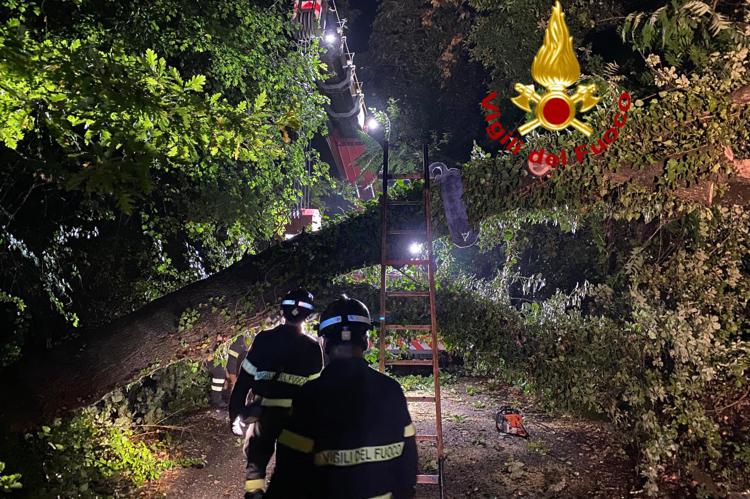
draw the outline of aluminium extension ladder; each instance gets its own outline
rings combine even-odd
[[[386,141],[383,148],[382,194],[380,200],[381,228],[381,272],[379,328],[379,371],[384,372],[386,365],[431,365],[434,382],[434,396],[409,396],[406,401],[435,404],[435,434],[420,434],[416,436],[417,441],[427,441],[436,443],[438,469],[437,474],[417,474],[417,484],[433,484],[438,486],[440,499],[444,498],[444,478],[443,467],[444,457],[439,370],[439,349],[437,335],[433,250],[432,245],[431,209],[428,146],[424,145],[423,156],[423,173],[389,174],[388,165],[389,157],[388,142]],[[431,360],[386,360],[386,337],[389,331],[406,331],[429,331],[431,335]],[[430,324],[396,324],[389,321],[390,315],[387,305],[389,297],[429,299]],[[401,267],[412,266],[427,270],[429,291],[387,291],[388,267]],[[407,230],[388,227],[389,208],[401,206],[424,206],[425,226],[423,230]],[[423,201],[397,200],[388,200],[388,180],[403,179],[424,182]],[[388,258],[388,236],[396,236],[401,248],[407,241],[402,236],[417,236],[423,238],[421,256],[426,252],[427,258]]]

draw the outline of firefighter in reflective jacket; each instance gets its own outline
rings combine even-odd
[[[227,371],[226,396],[227,401],[230,399],[231,393],[236,382],[238,376],[241,369],[241,365],[245,357],[248,350],[246,342],[246,336],[242,334],[229,346],[227,354],[228,352],[226,371]]]
[[[225,385],[227,380],[227,373],[225,367],[222,365],[214,365],[210,362],[209,367],[209,373],[211,377],[211,384],[210,401],[212,406],[219,408],[226,408],[226,400],[224,396]]]
[[[212,362],[207,365],[211,379],[211,386],[210,401],[212,406],[219,408],[226,408],[242,362],[247,350],[244,333],[236,339],[229,348],[226,368],[221,365],[214,365]]]
[[[256,336],[247,355],[241,365],[241,369],[230,399],[229,409],[233,433],[246,436],[245,452],[247,459],[245,497],[251,499],[262,498],[265,487],[266,468],[274,452],[276,440],[288,420],[293,397],[305,382],[319,377],[322,367],[322,353],[318,342],[302,334],[302,326],[305,320],[313,311],[313,297],[308,291],[298,290],[286,295],[280,305],[285,323],[270,330],[263,331]]]
[[[344,297],[330,305],[321,318],[319,333],[324,339],[325,349],[330,361],[319,378],[304,385],[294,399],[291,419],[278,439],[276,469],[264,499],[400,499],[413,497],[417,471],[417,453],[414,428],[402,389],[396,381],[372,369],[363,358],[367,343],[367,332],[371,326],[369,312],[362,302]]]

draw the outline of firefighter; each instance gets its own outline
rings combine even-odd
[[[226,370],[227,372],[226,377],[227,379],[225,395],[227,401],[230,399],[231,393],[235,384],[241,368],[242,363],[248,350],[246,341],[246,337],[243,333],[229,346],[228,353]]]
[[[220,365],[215,365],[209,364],[209,373],[211,377],[211,383],[210,402],[213,407],[220,408],[226,408],[225,390],[225,386],[227,379],[227,372],[224,366]]]
[[[414,497],[417,468],[415,431],[401,386],[394,380],[372,369],[362,356],[367,346],[367,332],[371,327],[369,311],[362,302],[344,297],[330,305],[322,315],[319,329],[329,361],[319,378],[304,385],[294,398],[292,416],[278,439],[276,468],[265,499],[403,499]]]
[[[284,323],[270,330],[263,331],[256,336],[247,355],[241,364],[241,369],[231,396],[229,407],[232,430],[236,435],[246,436],[245,453],[247,458],[245,492],[245,499],[262,498],[265,487],[266,468],[274,452],[277,438],[288,420],[292,404],[292,399],[302,385],[319,376],[322,369],[322,354],[320,346],[315,340],[304,335],[302,329],[303,322],[314,311],[312,294],[304,290],[298,290],[288,294],[280,304]]]

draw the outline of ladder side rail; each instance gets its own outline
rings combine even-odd
[[[425,227],[427,235],[428,267],[427,265],[429,283],[430,301],[430,311],[432,331],[432,365],[433,369],[436,425],[438,463],[444,459],[441,401],[439,371],[439,351],[437,335],[437,328],[435,295],[434,260],[432,238],[431,213],[430,179],[429,172],[429,152],[428,145],[425,143],[423,152],[424,172]],[[440,478],[442,482],[442,476]]]
[[[383,176],[382,191],[380,203],[381,215],[381,268],[380,291],[380,311],[379,318],[380,322],[379,339],[379,372],[385,373],[386,329],[386,297],[387,261],[387,221],[388,199],[388,178],[389,156],[389,144],[386,137],[383,144]]]

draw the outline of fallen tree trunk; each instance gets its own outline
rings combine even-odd
[[[151,370],[185,357],[207,356],[220,343],[245,328],[261,325],[265,318],[276,309],[279,297],[294,287],[304,285],[320,291],[330,285],[331,279],[348,271],[377,263],[379,257],[377,208],[373,208],[314,234],[305,233],[291,240],[282,242],[256,255],[249,256],[220,272],[161,298],[99,330],[84,335],[81,339],[23,361],[3,374],[0,422],[11,429],[24,429],[69,411],[95,402],[116,387],[138,379]]]

